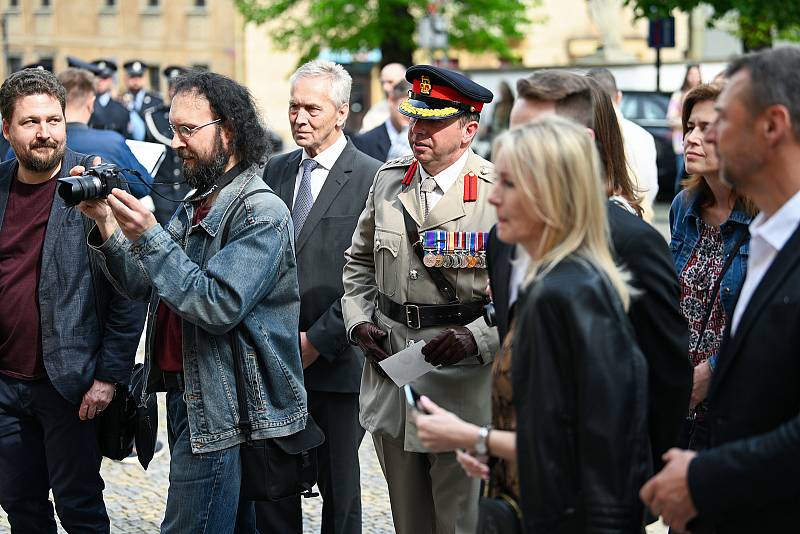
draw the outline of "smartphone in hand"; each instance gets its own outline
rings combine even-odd
[[[406,384],[403,388],[407,402],[411,408],[425,414],[429,413],[422,407],[420,401],[420,395],[410,384]]]

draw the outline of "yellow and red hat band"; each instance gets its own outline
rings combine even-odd
[[[431,88],[426,92],[421,92],[421,84],[419,79],[413,80],[413,93],[426,97],[448,100],[474,107],[476,112],[481,112],[484,103],[472,100],[467,98],[461,93],[451,87],[426,83],[426,89]]]

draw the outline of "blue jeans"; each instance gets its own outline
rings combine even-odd
[[[167,394],[167,417],[169,445],[171,454],[168,497],[164,519],[161,526],[161,534],[228,533],[246,533],[255,532],[255,517],[252,502],[239,502],[241,479],[241,464],[238,445],[218,451],[193,455],[189,441],[189,430],[186,406],[182,392],[171,389]]]
[[[67,401],[58,393],[47,378],[36,380],[19,380],[0,374],[0,504],[7,513],[12,533],[57,533],[49,491],[52,487],[58,517],[68,533],[109,533],[109,521],[102,495],[104,484],[99,472],[101,458],[97,446],[94,421],[81,421],[78,416],[78,406]]]

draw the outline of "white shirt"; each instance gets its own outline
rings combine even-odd
[[[652,205],[656,197],[658,190],[657,152],[653,136],[643,128],[618,114],[622,131],[626,155],[630,166],[633,171],[634,177],[639,194],[643,195],[648,209],[652,209]]]
[[[521,285],[527,275],[531,262],[531,258],[521,245],[516,245],[514,258],[511,259],[511,274],[509,280],[509,297],[508,308],[511,308],[518,298]]]
[[[317,161],[318,165],[311,173],[310,177],[311,181],[311,188],[312,196],[315,202],[324,184],[330,170],[336,162],[347,145],[347,141],[345,135],[341,133],[335,143],[320,153],[316,157],[311,158],[303,148],[294,189],[293,204],[296,199],[299,189],[303,174],[303,169],[302,162],[307,159],[313,159]]]
[[[765,218],[763,213],[758,214],[750,225],[750,236],[749,253],[746,277],[737,303],[733,315],[731,334],[735,335],[738,325],[751,298],[757,288],[779,252],[790,238],[800,223],[800,190],[769,218]]]
[[[412,150],[409,144],[408,137],[408,132],[409,128],[407,124],[399,130],[396,130],[390,119],[386,119],[385,125],[390,141],[390,148],[387,157],[387,161],[412,154]]]
[[[455,162],[435,176],[431,176],[423,167],[421,164],[419,165],[420,173],[420,184],[425,179],[429,177],[433,178],[437,185],[437,189],[428,194],[428,204],[430,212],[454,183],[458,180],[460,172],[464,169],[465,165],[471,151],[466,150],[462,156]],[[418,187],[421,205],[424,205],[424,201]]]
[[[111,92],[109,91],[107,92],[102,94],[97,97],[97,99],[99,103],[102,107],[105,107],[109,102],[111,98]]]

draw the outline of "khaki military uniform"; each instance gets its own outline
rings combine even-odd
[[[377,308],[376,301],[379,291],[399,304],[447,304],[411,247],[406,233],[402,209],[406,209],[418,224],[420,233],[429,230],[488,232],[496,220],[495,209],[487,202],[494,179],[493,164],[471,152],[458,178],[424,220],[419,195],[420,174],[417,170],[410,185],[403,188],[401,181],[414,158],[410,157],[388,162],[378,171],[350,247],[345,253],[347,261],[343,274],[345,294],[342,300],[342,309],[348,334],[358,324],[370,321],[389,334],[383,341],[383,348],[389,355],[398,352],[414,341],[433,339],[445,326],[413,329],[386,316]],[[379,375],[371,365],[365,365],[360,394],[360,422],[373,436],[389,489],[396,529],[400,533],[443,532],[475,532],[479,481],[467,478],[451,453],[429,455],[419,441],[403,391],[390,380]],[[491,421],[490,376],[491,360],[498,347],[498,334],[480,317],[466,325],[477,342],[479,355],[467,357],[458,364],[435,369],[411,383],[416,390],[465,420],[480,425]],[[442,273],[456,289],[459,300],[463,303],[481,300],[487,296],[487,269],[441,268]],[[471,172],[478,176],[477,202],[464,202],[464,175]]]

